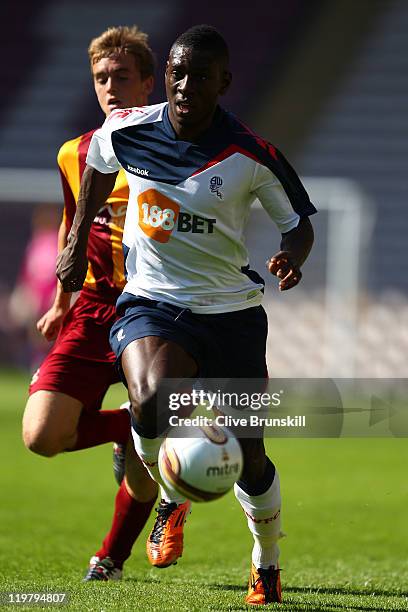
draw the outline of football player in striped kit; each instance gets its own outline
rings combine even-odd
[[[58,281],[54,306],[38,321],[37,328],[47,339],[56,341],[32,380],[23,420],[23,438],[26,446],[35,453],[49,457],[65,451],[75,451],[110,442],[116,443],[114,457],[119,485],[111,529],[104,539],[101,548],[93,555],[85,580],[116,580],[121,578],[123,562],[130,556],[132,546],[148,518],[157,494],[157,488],[134,451],[132,443],[127,444],[130,433],[129,412],[125,409],[100,411],[102,400],[109,386],[118,381],[114,355],[109,344],[109,330],[116,319],[115,303],[125,284],[122,237],[129,191],[124,171],[118,174],[112,192],[96,211],[89,236],[86,279],[73,306],[70,293],[64,293]],[[115,109],[145,105],[153,87],[154,60],[147,36],[135,26],[110,28],[92,41],[88,49],[95,91],[101,108],[106,117]],[[75,214],[81,178],[85,168],[85,161],[94,130],[64,143],[57,156],[64,197],[64,211],[59,233],[59,250],[63,249]]]

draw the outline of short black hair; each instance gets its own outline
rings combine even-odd
[[[229,58],[229,50],[226,41],[216,28],[205,24],[201,24],[190,28],[179,36],[172,45],[171,51],[176,47],[182,46],[211,52],[215,58],[223,60],[228,64]]]

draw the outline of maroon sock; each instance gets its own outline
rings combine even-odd
[[[115,563],[117,567],[122,568],[123,563],[127,560],[131,553],[132,547],[135,541],[145,525],[156,499],[146,502],[140,502],[131,497],[126,488],[123,480],[115,499],[115,509],[111,529],[104,539],[101,549],[94,555],[103,558],[109,556]]]
[[[120,409],[116,410],[102,410],[98,412],[83,411],[78,422],[76,444],[68,451],[75,451],[84,449],[111,442],[126,444],[130,434],[130,415],[126,409]]]

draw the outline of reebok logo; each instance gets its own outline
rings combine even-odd
[[[149,170],[145,169],[141,169],[137,167],[132,166],[128,164],[127,165],[127,169],[131,172],[140,176],[146,176],[146,178],[149,174]]]

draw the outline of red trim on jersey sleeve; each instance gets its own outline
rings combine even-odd
[[[107,119],[109,121],[115,118],[118,119],[123,119],[133,113],[137,113],[145,115],[147,113],[140,108],[138,107],[132,107],[134,108],[120,109],[116,109],[111,112]]]
[[[254,160],[262,165],[264,162],[252,152],[238,145],[234,144],[229,146],[221,152],[215,157],[191,175],[194,176],[223,161],[234,154],[239,153]],[[275,161],[278,161],[278,156],[277,151],[274,146],[264,139],[259,136],[243,123],[239,121],[238,122],[247,134],[249,134],[254,139],[258,146],[262,147]]]
[[[276,149],[273,145],[266,140],[261,137],[245,124],[238,120],[237,120],[239,124],[243,127],[245,131],[251,135],[255,140],[259,146],[260,146],[264,149],[277,161],[278,157]]]
[[[207,163],[192,174],[191,176],[194,176],[223,161],[234,154],[239,153],[254,160],[259,163],[262,163],[254,154],[249,151],[244,149],[237,145],[230,145]]]

